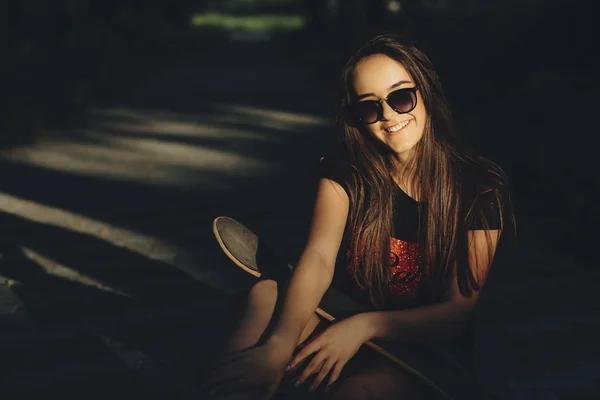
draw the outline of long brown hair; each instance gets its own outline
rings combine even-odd
[[[386,34],[377,36],[366,43],[349,59],[341,73],[340,120],[343,125],[343,142],[353,169],[353,182],[349,185],[350,207],[347,242],[354,259],[353,277],[358,286],[367,290],[372,304],[376,307],[385,306],[389,279],[390,238],[393,234],[393,208],[392,199],[395,188],[394,174],[402,172],[419,201],[421,219],[418,237],[424,251],[427,280],[432,302],[442,297],[449,281],[455,274],[462,296],[471,297],[473,290],[479,290],[481,282],[469,266],[467,228],[468,221],[478,218],[486,229],[491,222],[471,204],[465,206],[465,184],[471,170],[487,171],[492,178],[490,187],[477,189],[476,193],[491,192],[500,213],[501,233],[507,220],[514,226],[514,221],[506,176],[497,165],[477,155],[461,141],[455,132],[451,114],[438,76],[427,56],[415,47],[404,43],[396,35]],[[356,98],[353,82],[354,69],[361,60],[375,54],[385,55],[398,62],[405,68],[419,88],[427,116],[422,139],[418,142],[409,165],[401,171],[396,170],[396,155],[392,149],[374,137],[363,127],[348,120],[341,111]],[[488,247],[491,255],[492,242],[488,234]]]

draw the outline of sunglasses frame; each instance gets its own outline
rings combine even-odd
[[[383,102],[385,101],[396,113],[401,114],[408,113],[415,109],[417,105],[417,99],[416,92],[419,90],[418,85],[410,88],[402,88],[392,91],[385,99],[373,100],[365,100],[361,102],[373,102],[377,104],[377,117],[375,121],[371,122],[365,122],[358,117],[354,111],[357,104],[361,103],[359,102],[348,105],[344,108],[344,113],[346,117],[347,121],[351,122],[351,126],[356,126],[360,124],[370,125],[383,120]],[[397,109],[393,106],[389,100],[390,96],[399,91],[407,91],[412,93],[415,97],[414,105],[407,111],[401,111]]]

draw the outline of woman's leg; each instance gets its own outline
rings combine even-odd
[[[249,293],[247,305],[239,325],[227,345],[226,352],[232,352],[250,347],[256,344],[261,338],[268,328],[272,328],[274,320],[272,319],[278,300],[278,283],[273,280],[260,280],[251,289]],[[319,317],[314,313],[301,335],[299,343],[303,342],[315,328],[319,321]]]
[[[334,400],[385,400],[389,399],[410,400],[417,400],[422,399],[420,391],[420,386],[415,379],[390,363],[384,360],[374,359],[361,370],[345,379],[340,385],[333,395]]]
[[[281,299],[278,295],[278,285],[276,281],[270,280],[260,280],[250,290],[248,297],[247,305],[238,327],[230,339],[225,352],[232,352],[245,349],[254,345],[266,335],[268,336],[269,328],[272,328],[274,319],[273,317],[275,309]],[[215,399],[222,400],[248,400],[257,398],[258,394],[252,392],[250,393],[235,393],[227,395],[215,396]],[[319,322],[319,318],[315,313],[309,321],[307,325],[302,333],[298,344],[302,343],[313,331]]]

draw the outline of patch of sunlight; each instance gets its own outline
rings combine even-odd
[[[275,15],[271,14],[257,15],[243,15],[225,14],[217,12],[208,12],[194,15],[192,18],[192,25],[196,27],[210,27],[231,30],[240,29],[250,31],[293,30],[302,29],[305,24],[305,20],[303,16],[298,14],[283,14]]]
[[[221,141],[223,138],[232,139],[241,139],[263,141],[270,140],[266,134],[244,129],[227,126],[220,126],[215,124],[202,122],[188,121],[183,120],[176,115],[160,115],[156,113],[146,112],[134,112],[129,113],[122,109],[108,110],[93,113],[95,117],[90,125],[101,128],[107,128],[111,130],[125,132],[131,132],[139,134],[144,134],[159,135],[167,137],[173,135],[190,137],[217,138]],[[197,119],[210,120],[211,116],[206,115]]]
[[[161,134],[167,135],[172,134],[199,137],[209,137],[233,139],[248,139],[266,141],[276,141],[281,138],[270,136],[259,128],[266,127],[280,131],[292,133],[301,133],[306,132],[306,128],[325,127],[331,124],[333,120],[313,115],[276,110],[250,106],[227,104],[217,104],[218,113],[197,114],[192,117],[197,121],[189,121],[190,116],[180,116],[176,114],[166,115],[159,112],[137,111],[126,109],[115,109],[99,110],[94,112],[93,126],[120,129],[131,132]],[[240,123],[246,125],[248,129],[241,129],[231,126],[232,123]]]
[[[35,146],[18,153],[5,155],[5,158],[22,163],[67,172],[128,181],[134,181],[172,186],[204,185],[208,188],[227,187],[228,183],[223,178],[264,173],[269,169],[269,163],[233,152],[190,144],[167,142],[156,139],[122,137],[90,132],[86,136],[94,139],[98,143],[73,142],[54,140],[41,141]]]
[[[142,120],[148,117],[152,117],[152,114],[156,115],[160,114],[157,112],[153,113],[143,113],[138,110],[129,108],[99,108],[91,110],[91,115],[97,115],[103,117],[105,116],[110,117],[115,117],[128,118],[133,119]],[[162,114],[166,113],[161,113]]]
[[[49,274],[57,277],[75,282],[101,290],[126,297],[132,298],[128,294],[117,289],[106,285],[101,281],[90,276],[81,273],[81,272],[63,265],[27,247],[21,247],[24,255],[42,268]]]
[[[116,145],[122,149],[128,149],[133,150],[135,154],[141,154],[150,158],[153,162],[174,165],[179,165],[208,172],[213,171],[221,171],[228,170],[232,168],[240,168],[253,170],[260,169],[267,166],[265,164],[253,158],[244,156],[226,151],[211,149],[207,147],[192,145],[183,143],[169,142],[157,139],[135,138],[115,136],[107,136],[102,133],[90,133],[86,136],[105,141],[110,144]]]
[[[26,199],[0,192],[0,211],[35,222],[54,226],[82,234],[92,236],[111,244],[128,250],[150,259],[160,260],[172,265],[172,261],[178,251],[178,247],[163,240],[136,232],[125,229],[75,213],[58,208],[48,206]],[[74,281],[103,290],[126,296],[128,295],[116,289],[106,285],[101,281],[80,273],[76,269],[60,264],[29,248],[23,247],[24,254],[33,261],[37,263],[48,273],[66,279]]]
[[[217,104],[217,110],[191,115],[149,110],[137,110],[125,108],[97,109],[90,113],[81,128],[46,137],[20,151],[0,156],[24,164],[71,173],[120,180],[180,187],[203,186],[208,189],[230,188],[234,179],[272,173],[272,161],[267,157],[260,157],[254,150],[263,147],[266,142],[275,149],[280,144],[285,145],[290,135],[315,135],[319,128],[326,129],[334,121],[313,115],[235,104]]]
[[[223,110],[232,111],[236,114],[248,116],[257,117],[261,120],[270,120],[277,123],[281,123],[286,124],[289,128],[289,124],[311,126],[326,126],[332,122],[331,120],[313,115],[281,111],[256,107],[239,105],[224,105],[222,104],[217,106]]]
[[[227,128],[206,124],[164,120],[164,121],[155,120],[153,121],[147,121],[146,123],[122,121],[118,122],[108,122],[97,124],[102,128],[107,128],[122,132],[133,132],[143,134],[167,136],[208,137],[240,139],[263,140],[267,139],[266,136],[251,131],[233,128]]]

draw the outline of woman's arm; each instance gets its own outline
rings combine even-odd
[[[450,283],[449,294],[444,302],[405,310],[362,313],[354,316],[360,319],[365,327],[365,335],[367,339],[406,340],[445,340],[455,338],[461,335],[466,329],[479,296],[479,291],[474,291],[470,298],[463,297],[460,292],[454,276]],[[499,236],[499,230],[484,231],[480,230],[469,231],[469,263],[479,284],[483,286],[493,259]]]
[[[277,323],[268,342],[291,352],[295,347],[303,330],[318,306],[325,292],[332,282],[337,254],[341,243],[348,214],[349,206],[349,197],[340,185],[329,179],[320,179],[311,227],[307,243],[297,265],[294,269]]]

